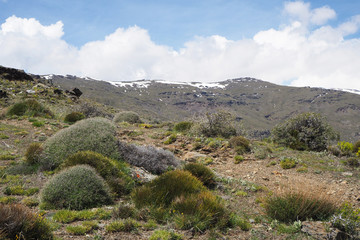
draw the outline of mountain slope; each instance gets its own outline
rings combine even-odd
[[[310,111],[320,113],[327,118],[331,125],[341,133],[342,139],[350,141],[358,140],[360,136],[360,95],[342,91],[307,87],[300,88],[275,85],[271,83],[251,78],[242,78],[229,80],[217,83],[206,84],[198,83],[174,83],[162,81],[149,81],[145,80],[130,82],[121,82],[113,83],[69,76],[50,75],[45,77],[52,80],[53,84],[69,90],[76,87],[84,92],[84,96],[105,104],[126,110],[133,110],[150,119],[178,121],[191,118],[195,115],[211,111],[217,111],[221,109],[232,112],[254,136],[270,130],[273,126],[293,115]]]

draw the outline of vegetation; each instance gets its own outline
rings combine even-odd
[[[203,184],[205,186],[209,188],[211,188],[215,187],[216,183],[215,179],[215,175],[211,169],[207,167],[202,164],[198,163],[189,163],[185,165],[184,168],[185,171],[189,171],[192,175],[199,179]]]
[[[237,130],[235,126],[235,122],[234,117],[230,113],[222,111],[214,113],[206,113],[205,117],[199,126],[199,130],[201,134],[207,137],[222,137],[226,138],[237,135]]]
[[[105,179],[112,191],[119,195],[119,196],[130,192],[134,185],[134,182],[129,174],[128,168],[125,164],[115,160],[106,157],[99,153],[94,152],[90,151],[80,151],[68,157],[61,165],[62,169],[72,166],[86,164],[94,168],[101,177]]]
[[[51,230],[50,226],[46,219],[40,214],[32,213],[30,209],[22,205],[18,204],[12,204],[8,205],[0,204],[0,239],[34,239],[45,240],[54,239]]]
[[[142,122],[139,115],[137,113],[130,111],[124,111],[115,115],[113,121],[116,123],[122,122],[126,122],[132,124],[138,123],[142,123]]]
[[[296,150],[302,150],[321,151],[326,149],[330,141],[338,139],[338,135],[320,114],[314,113],[303,113],[291,118],[283,123],[277,125],[272,131],[273,140],[278,143]]]
[[[174,130],[174,131],[179,132],[188,132],[191,128],[193,124],[192,122],[185,121],[181,121],[183,122],[180,122],[176,124],[175,123]]]
[[[354,209],[350,204],[346,203],[331,217],[330,223],[331,221],[332,226],[350,235],[350,239],[356,239],[358,238],[360,234],[358,230],[359,230],[360,224],[360,209]]]
[[[242,136],[233,136],[229,141],[229,145],[240,155],[248,152],[251,150],[250,145],[250,141],[244,137]]]
[[[31,143],[27,149],[26,153],[25,154],[25,161],[29,164],[36,164],[40,162],[42,152],[43,152],[42,144],[41,143],[33,142],[35,143]]]
[[[104,181],[96,172],[92,167],[84,165],[78,165],[64,170],[56,175],[51,179],[49,181],[44,188],[41,195],[42,204],[48,208],[52,208],[59,209],[63,208],[79,210],[83,209],[96,207],[112,203],[109,191]]]
[[[85,119],[76,123],[68,128],[59,131],[45,142],[44,147],[44,158],[41,163],[45,169],[53,169],[57,167],[69,156],[79,151],[87,151],[85,150],[94,151],[100,153],[107,157],[115,159],[119,159],[119,154],[117,151],[117,141],[115,137],[115,127],[109,120],[102,118],[93,118],[89,119]]]
[[[161,230],[159,229],[154,232],[149,239],[150,240],[180,240],[184,238],[179,234],[172,232],[173,231]]]
[[[297,163],[296,160],[290,157],[284,157],[280,159],[280,164],[281,168],[286,169],[294,168],[295,167]]]
[[[35,100],[31,99],[23,101],[14,104],[8,109],[7,114],[9,116],[15,116],[13,115],[19,116],[40,117],[45,117],[49,118],[53,117],[53,113],[51,111]]]
[[[83,113],[79,112],[72,112],[68,114],[67,114],[64,119],[65,122],[70,123],[74,123],[81,120],[85,118],[85,115]]]

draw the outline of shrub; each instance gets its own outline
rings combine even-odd
[[[182,195],[187,196],[193,193],[197,193],[205,189],[203,185],[197,178],[192,175],[187,171],[177,170],[167,172],[156,178],[150,182],[140,187],[135,189],[132,194],[132,197],[137,207],[148,206],[169,206],[174,199]]]
[[[124,219],[133,217],[135,214],[135,210],[132,206],[125,204],[121,204],[113,210],[112,215],[113,217],[117,219],[119,218]]]
[[[236,127],[234,125],[235,120],[231,113],[230,113],[222,111],[221,112],[213,113],[207,113],[204,120],[200,123],[199,128],[201,134],[207,137],[216,137],[218,136],[226,138],[236,135],[237,133]]]
[[[99,153],[94,152],[90,151],[80,151],[70,156],[61,164],[60,168],[66,168],[72,166],[78,165],[85,164],[89,165],[94,168],[100,176],[104,178],[110,187],[112,191],[119,195],[129,193],[133,186],[134,186],[134,182],[130,176],[129,171],[126,165],[119,162],[106,157]]]
[[[172,232],[173,231],[162,230],[158,229],[160,230],[155,230],[155,232],[150,236],[149,240],[180,240],[184,238],[179,234]]]
[[[94,103],[88,102],[83,102],[75,108],[75,111],[83,114],[87,117],[85,118],[103,117],[103,118],[112,119],[113,117],[113,115],[105,111],[98,105]]]
[[[338,141],[338,146],[340,150],[341,154],[341,155],[345,156],[349,156],[353,153],[354,147],[355,146],[351,143],[343,141],[339,142]]]
[[[353,152],[357,153],[360,149],[359,150],[360,146],[360,140],[356,142],[353,146]]]
[[[325,120],[320,114],[314,113],[303,113],[292,118],[274,127],[272,131],[272,136],[274,141],[285,146],[298,150],[305,150],[320,151],[325,150],[329,142],[338,138],[338,135]]]
[[[155,174],[159,174],[164,172],[170,168],[175,168],[180,165],[179,160],[176,159],[174,155],[169,151],[151,146],[139,146],[131,144],[128,144],[124,142],[119,142],[118,145],[120,153],[123,159],[131,165],[142,167],[148,171]]]
[[[338,146],[334,145],[330,146],[328,146],[327,150],[332,154],[335,156],[339,157],[341,154],[341,152]]]
[[[176,134],[172,134],[167,138],[168,139],[164,141],[164,144],[168,144],[166,145],[174,143],[177,139],[177,135]]]
[[[249,231],[251,228],[251,224],[247,220],[243,218],[238,215],[235,214],[231,214],[230,217],[230,226],[236,227],[234,226],[239,226],[241,230],[245,231]]]
[[[72,112],[68,114],[67,114],[64,119],[64,121],[70,123],[74,123],[81,120],[85,118],[85,115],[83,113],[77,112]]]
[[[32,117],[53,117],[53,113],[51,111],[35,100],[31,99],[16,103],[9,108],[6,115],[11,116],[15,115],[18,116],[24,116],[24,115]]]
[[[346,203],[337,211],[337,213],[332,216],[330,222],[332,226],[350,235],[350,239],[358,239],[359,235],[360,235],[358,230],[360,226],[360,209],[355,209],[351,207],[352,206]]]
[[[324,195],[321,195],[321,192],[317,191],[311,191],[307,190],[288,190],[281,193],[276,193],[273,195],[266,198],[264,203],[264,207],[267,215],[272,218],[282,222],[288,223],[293,222],[298,220],[303,221],[308,219],[319,220],[323,220],[328,218],[335,213],[337,207],[335,203]]]
[[[171,206],[175,215],[175,222],[178,228],[183,229],[193,229],[196,231],[203,231],[210,228],[216,227],[220,228],[224,228],[229,222],[229,217],[224,206],[218,198],[208,191],[204,191],[198,194],[194,194],[187,196],[181,196],[176,199]]]
[[[137,123],[142,123],[142,122],[138,114],[134,112],[130,111],[124,111],[115,115],[113,120],[115,123],[122,122],[127,122],[132,124]]]
[[[211,188],[215,187],[216,183],[215,179],[215,175],[211,169],[207,167],[202,164],[198,163],[189,163],[185,165],[184,168],[185,171],[189,171],[192,175],[199,179],[206,187]]]
[[[281,158],[280,163],[281,168],[286,169],[290,169],[295,167],[297,163],[296,160],[290,157],[283,157],[285,158]]]
[[[39,214],[32,213],[30,209],[22,205],[18,204],[14,204],[8,205],[0,204],[0,239],[34,239],[45,240],[54,239],[51,230],[50,226],[44,217]]]
[[[141,226],[138,222],[132,219],[125,219],[127,220],[120,221],[116,221],[112,222],[106,226],[106,230],[109,232],[130,232],[135,230]]]
[[[42,145],[40,143],[34,142],[35,143],[31,143],[27,149],[26,153],[25,154],[25,161],[29,164],[35,164],[39,163],[41,156],[41,155],[43,151]]]
[[[244,157],[239,155],[235,155],[237,156],[234,156],[234,163],[237,164],[238,164],[244,161]]]
[[[346,161],[346,165],[350,166],[351,167],[356,168],[360,166],[360,164],[359,159],[355,157],[350,157],[352,158],[348,158]]]
[[[175,123],[174,129],[175,131],[180,132],[186,132],[190,130],[193,124],[192,122],[185,121],[181,121],[183,122],[180,122],[176,124]]]
[[[53,176],[53,178],[48,181],[42,192],[41,197],[42,203],[46,204],[50,207],[58,209],[65,208],[78,210],[96,207],[106,204],[112,203],[109,191],[104,181],[96,172],[92,167],[84,165],[79,165],[64,170]]]
[[[67,157],[79,151],[87,151],[85,150],[94,151],[100,153],[107,157],[115,159],[119,159],[119,153],[116,151],[117,147],[117,141],[115,137],[115,127],[109,120],[102,118],[92,118],[90,119],[85,119],[76,123],[68,128],[63,129],[48,139],[44,144],[44,157],[42,164],[44,168],[53,169],[60,165]]]
[[[251,150],[250,147],[250,141],[244,137],[242,136],[233,136],[229,141],[229,145],[240,155],[248,152]]]

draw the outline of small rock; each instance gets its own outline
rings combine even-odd
[[[342,175],[345,176],[349,176],[349,177],[353,176],[353,173],[349,172],[343,172]]]
[[[207,155],[195,152],[188,152],[184,155],[183,159],[186,161],[191,162],[195,162],[200,158],[206,158],[207,156]]]
[[[337,229],[333,228],[331,228],[330,223],[327,223],[319,221],[311,222],[313,221],[304,221],[303,223],[302,221],[302,226],[301,231],[307,234],[316,239],[321,240],[329,240],[344,239],[346,238],[341,238],[344,234],[344,233]]]
[[[267,181],[271,180],[267,177],[262,177],[263,180]]]

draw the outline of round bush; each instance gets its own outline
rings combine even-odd
[[[175,170],[167,172],[156,178],[152,181],[138,188],[133,191],[132,196],[136,206],[140,207],[145,206],[152,205],[157,206],[169,206],[173,200],[177,197],[182,196],[186,196],[194,193],[198,193],[205,189],[202,183],[188,171]]]
[[[60,209],[64,208],[69,209],[79,210],[96,207],[112,203],[109,190],[104,180],[96,173],[95,169],[87,165],[78,165],[64,170],[55,175],[52,179],[50,179],[42,191],[41,196],[42,204],[50,208]]]
[[[189,171],[192,175],[199,179],[206,187],[211,188],[215,187],[216,183],[215,179],[215,175],[211,169],[207,167],[202,164],[198,163],[189,163],[185,165],[184,168],[185,171]]]
[[[272,136],[274,141],[285,146],[298,150],[302,150],[321,151],[326,149],[329,142],[338,138],[338,135],[319,113],[306,113],[300,114],[290,119],[283,123],[276,125],[272,131]]]
[[[51,228],[49,224],[45,218],[38,214],[32,213],[30,209],[20,204],[14,204],[8,205],[0,204],[0,239],[30,239],[49,240],[54,239],[54,236],[52,235]]]
[[[107,157],[118,159],[120,158],[117,148],[117,141],[115,137],[115,127],[111,121],[103,118],[92,118],[88,119],[85,119],[76,123],[68,128],[61,130],[47,140],[44,144],[44,157],[42,161],[43,168],[49,169],[53,169],[57,167],[69,156],[79,151],[87,151],[85,150],[94,151],[100,153]]]
[[[14,115],[19,116],[23,116],[25,115],[33,117],[34,116],[53,117],[53,113],[48,109],[47,109],[41,104],[35,100],[31,99],[27,100],[16,103],[9,108],[7,112],[7,115],[12,116]]]
[[[100,176],[104,178],[110,187],[112,191],[120,195],[127,193],[133,188],[134,182],[129,174],[129,170],[125,163],[122,163],[104,156],[102,154],[90,151],[80,151],[70,156],[61,164],[60,168],[66,168],[72,166],[86,164],[94,168]]]
[[[238,154],[243,154],[250,151],[250,141],[244,137],[242,136],[233,136],[229,141],[229,145],[234,149],[235,149]]]
[[[132,124],[137,123],[142,123],[142,122],[138,114],[134,112],[130,111],[124,111],[115,115],[113,121],[117,123],[120,122],[127,122]]]
[[[34,164],[39,163],[41,155],[43,151],[42,145],[39,143],[33,142],[35,143],[31,143],[27,149],[27,150],[25,154],[25,161],[30,164]]]
[[[67,114],[64,119],[64,121],[70,123],[74,123],[81,120],[85,118],[85,115],[83,113],[77,112],[72,112],[68,114]]]
[[[174,129],[175,131],[180,132],[186,132],[190,130],[193,124],[192,123],[192,122],[191,122],[184,121],[180,122],[176,124],[175,123]]]

